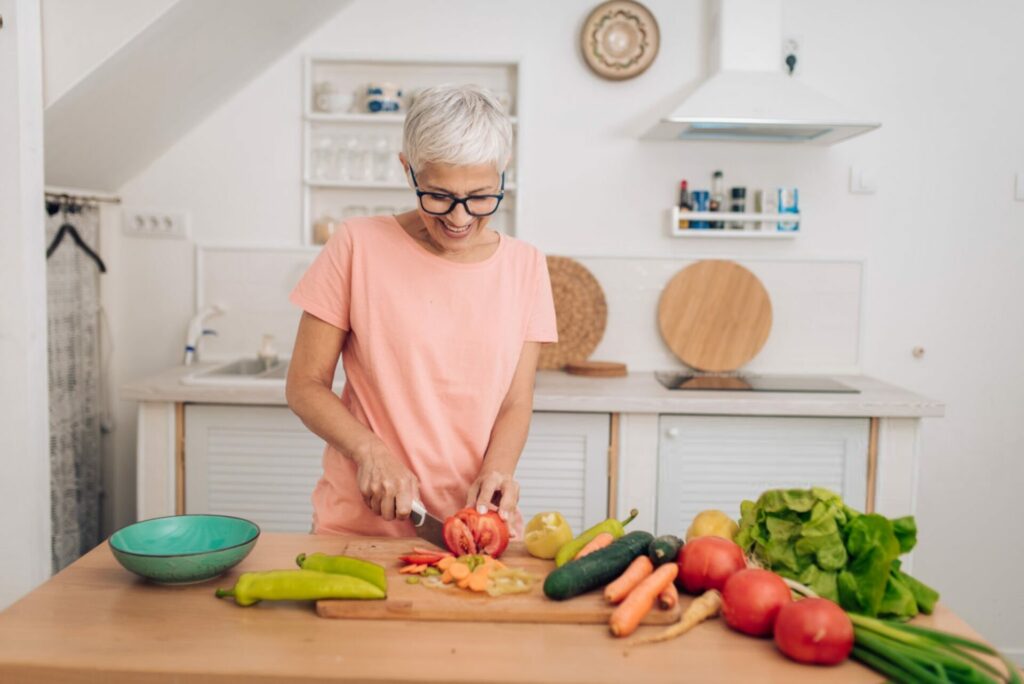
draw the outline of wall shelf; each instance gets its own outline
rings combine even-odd
[[[409,186],[403,181],[388,182],[378,181],[341,181],[323,180],[305,179],[304,184],[311,188],[355,189],[378,190],[410,190]],[[513,184],[506,184],[505,192],[515,192],[517,187]]]
[[[391,124],[400,125],[404,123],[405,115],[392,113],[356,113],[352,112],[336,113],[311,112],[307,111],[304,117],[307,121],[323,123],[372,124]],[[518,123],[517,117],[509,117],[514,126]]]
[[[694,227],[679,229],[679,222],[681,214],[678,206],[672,206],[670,213],[670,234],[675,237],[730,239],[746,238],[765,239],[793,239],[800,234],[801,215],[792,213],[722,212],[686,212],[685,216],[691,223],[696,222],[720,222],[724,224],[724,228]],[[780,230],[776,229],[760,230],[760,223],[777,223],[781,222],[797,224],[795,230]],[[733,223],[758,224],[739,229],[733,229],[728,226]]]
[[[519,64],[515,61],[472,60],[396,59],[315,54],[307,56],[304,65],[302,120],[303,171],[300,180],[302,191],[302,245],[316,245],[314,225],[326,220],[337,221],[360,212],[391,213],[407,210],[415,204],[416,198],[402,176],[397,157],[405,112],[323,112],[313,110],[317,83],[329,83],[340,93],[365,92],[368,82],[395,82],[409,95],[421,88],[448,83],[477,83],[489,89],[506,102],[514,125],[518,123],[516,115],[519,98]],[[519,157],[519,126],[515,130],[512,158],[507,175],[518,182],[506,184],[507,197],[489,226],[510,236],[516,233],[519,176],[516,167]],[[347,162],[337,160],[348,154],[351,139],[361,140],[361,153],[370,154],[369,173],[347,173],[337,168]],[[386,175],[373,173],[380,160],[373,150],[383,140],[388,141],[393,167],[388,169],[387,180],[370,180]],[[343,175],[366,177],[363,181],[318,180]]]

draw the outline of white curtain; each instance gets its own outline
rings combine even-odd
[[[52,558],[55,573],[98,544],[100,539],[102,483],[101,424],[103,410],[101,380],[99,285],[100,272],[96,262],[67,233],[47,261],[50,446],[52,498]],[[47,245],[51,242],[65,220],[75,227],[84,242],[98,253],[99,211],[87,206],[71,213],[58,212],[47,220]]]

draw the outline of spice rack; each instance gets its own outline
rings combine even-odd
[[[519,188],[521,184],[516,172],[519,147],[517,107],[519,99],[519,69],[516,61],[397,59],[316,54],[307,56],[304,63],[302,144],[303,158],[301,242],[306,245],[315,245],[314,224],[325,218],[338,222],[358,213],[377,214],[400,213],[414,208],[416,198],[403,175],[397,155],[409,95],[421,88],[446,83],[476,83],[505,96],[515,133],[512,159],[506,172],[505,199],[489,224],[492,229],[511,235],[515,234]],[[357,175],[322,172],[323,144],[327,138],[341,141],[331,155],[353,154],[343,145],[358,137],[362,146],[357,154],[369,154],[373,160],[369,172]],[[360,112],[360,99],[354,95],[376,81],[394,83],[403,88],[402,112]],[[328,83],[339,93],[354,94],[352,104],[343,111],[320,111],[315,108],[317,84]],[[383,157],[381,150],[366,150],[373,145],[383,146],[382,139],[388,142],[387,156],[392,159],[394,168],[383,174],[378,174],[374,152]]]
[[[688,221],[722,222],[725,228],[679,228],[680,212],[678,206],[672,206],[670,213],[670,233],[673,237],[696,238],[729,239],[749,238],[758,239],[793,239],[799,235],[801,215],[797,213],[711,212],[685,212]],[[739,230],[729,228],[729,224],[738,222],[747,224],[774,223],[783,222],[796,224],[796,230],[758,230],[749,226]]]

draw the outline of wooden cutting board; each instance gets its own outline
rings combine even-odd
[[[704,260],[684,268],[671,279],[662,292],[658,309],[658,323],[663,339],[676,356],[690,367],[701,371],[718,372],[734,371],[754,358],[766,342],[772,325],[772,308],[768,293],[758,278],[750,271],[737,263],[721,260]]]
[[[587,360],[601,341],[607,322],[607,306],[603,290],[594,275],[581,263],[568,257],[548,256],[547,263],[556,315],[558,342],[542,345],[538,365],[539,369],[562,369],[568,362]]]
[[[541,586],[544,578],[554,567],[554,562],[529,557],[521,542],[513,542],[501,559],[509,566],[529,571],[541,578],[528,593],[493,597],[456,588],[434,588],[406,582],[407,576],[398,574],[401,564],[397,557],[410,551],[413,546],[424,546],[425,542],[414,539],[358,540],[350,542],[342,553],[382,564],[387,570],[388,598],[380,601],[321,600],[317,602],[317,615],[327,618],[444,621],[595,624],[606,623],[613,609],[604,601],[603,593],[597,590],[569,600],[556,602],[544,596]],[[642,624],[669,624],[679,621],[681,607],[670,610],[652,609]]]

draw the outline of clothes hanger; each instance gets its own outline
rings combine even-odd
[[[64,221],[46,251],[47,260],[54,253],[66,235],[70,235],[72,239],[97,265],[101,273],[106,273],[107,269],[101,257],[86,244],[75,227],[67,219],[70,197],[63,196],[59,205],[55,202],[47,202],[47,210],[50,215],[55,215],[59,209],[62,213]],[[73,206],[69,209],[73,213],[78,212],[78,207]]]

